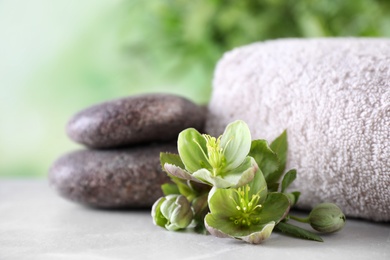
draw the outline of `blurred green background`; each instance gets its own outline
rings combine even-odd
[[[71,142],[65,135],[64,128],[67,121],[75,112],[96,103],[123,96],[149,92],[166,92],[180,94],[200,104],[206,104],[210,98],[212,76],[215,65],[224,52],[241,45],[263,40],[287,37],[363,36],[390,37],[390,0],[268,0],[249,1],[241,0],[99,0],[1,0],[0,5],[0,177],[46,177],[49,166],[58,156],[79,146]]]

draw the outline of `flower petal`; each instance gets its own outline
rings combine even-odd
[[[226,170],[231,170],[239,166],[244,160],[248,154],[250,150],[251,144],[251,136],[250,131],[247,125],[244,121],[238,120],[232,123],[231,123],[226,127],[225,131],[222,136],[221,141],[221,148],[225,149],[224,151],[224,155],[226,159]]]
[[[165,228],[169,231],[177,231],[181,229],[178,225],[174,223],[170,223],[170,224],[165,225]]]
[[[262,206],[262,208],[259,214],[259,218],[260,217],[262,222],[265,223],[272,221],[276,224],[280,222],[288,213],[290,209],[290,203],[288,198],[284,194],[275,192],[273,192],[268,194],[267,198]]]
[[[212,186],[214,186],[218,188],[226,188],[230,187],[234,185],[234,183],[232,183],[219,176],[212,176],[212,173],[206,169],[200,169],[192,174],[193,178],[194,177],[200,181],[207,183]]]
[[[266,239],[270,236],[275,225],[275,222],[272,221],[268,223],[248,226],[237,225],[232,221],[227,218],[220,218],[211,213],[208,213],[205,218],[205,226],[208,231],[213,235],[221,238],[230,237],[238,239],[243,240],[250,243],[256,244],[260,243]]]
[[[173,210],[170,215],[170,221],[180,228],[186,228],[191,222],[193,218],[193,212],[189,202],[184,195],[179,195],[175,201],[175,206]]]
[[[261,170],[259,169],[257,169],[256,173],[252,181],[247,184],[250,186],[249,197],[258,194],[260,197],[259,203],[262,204],[266,199],[268,191],[266,182],[263,174]]]
[[[228,187],[240,187],[252,181],[258,168],[256,163],[254,159],[253,158],[248,156],[240,166],[234,169],[233,169],[225,174],[224,179],[230,183],[232,184]],[[224,187],[219,187],[222,188],[226,188]]]
[[[246,236],[236,237],[237,238],[245,241],[252,244],[259,244],[261,243],[268,238],[271,234],[275,225],[275,222],[271,221],[271,222],[263,226],[263,228],[259,231],[252,233],[251,234]]]
[[[192,173],[202,168],[210,168],[210,166],[205,155],[207,154],[206,141],[204,137],[196,130],[192,127],[181,132],[178,137],[178,151],[181,159],[187,170]]]
[[[166,196],[164,201],[161,204],[161,205],[160,209],[162,214],[168,221],[169,222],[171,215],[171,211],[172,213],[174,209],[176,205],[175,206],[175,202],[176,198],[180,195],[170,195]]]
[[[208,213],[205,218],[205,226],[211,235],[221,238],[225,238],[230,237],[229,235],[225,233],[214,227],[218,221],[211,213]],[[226,225],[230,225],[229,223],[225,222],[223,223]]]
[[[232,189],[218,189],[214,188],[210,191],[208,200],[210,212],[215,216],[219,218],[229,217],[233,217],[237,215],[238,213],[236,206],[235,200],[237,200],[237,196],[236,192]]]
[[[165,218],[161,211],[161,204],[167,199],[164,197],[162,197],[159,199],[153,204],[151,213],[153,221],[154,224],[161,227],[165,227],[165,226],[168,222],[167,218]]]
[[[183,179],[190,180],[201,183],[204,183],[191,175],[190,173],[183,169],[182,169],[179,167],[171,164],[165,163],[164,166],[165,171],[171,175],[178,178]]]

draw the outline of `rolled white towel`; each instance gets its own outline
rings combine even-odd
[[[212,97],[209,106],[209,113],[206,125],[206,131],[214,135],[219,135],[228,123],[239,118],[247,122],[252,132],[252,139],[262,138],[271,141],[287,128],[289,145],[287,169],[294,168],[298,169],[298,177],[292,189],[302,190],[299,207],[309,209],[316,204],[324,201],[337,203],[348,216],[363,218],[378,221],[390,221],[390,39],[342,38],[333,39],[287,39],[257,43],[235,49],[225,54],[218,64],[214,76]]]

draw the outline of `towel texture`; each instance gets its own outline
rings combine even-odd
[[[376,221],[390,221],[390,40],[382,39],[344,38],[334,39],[291,39],[261,42],[238,48],[226,53],[217,65],[213,83],[213,90],[206,127],[206,131],[215,136],[221,134],[227,124],[236,119],[241,119],[247,122],[252,132],[252,139],[265,139],[271,141],[287,128],[289,146],[287,168],[297,168],[299,174],[292,190],[299,189],[302,193],[298,207],[309,209],[321,202],[334,202],[342,208],[347,216],[363,218]]]

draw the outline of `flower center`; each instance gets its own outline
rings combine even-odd
[[[255,214],[256,209],[261,209],[263,205],[259,204],[260,197],[259,192],[250,196],[249,195],[250,187],[247,183],[247,185],[234,190],[238,196],[234,199],[233,196],[230,196],[230,199],[232,199],[236,205],[237,215],[233,217],[228,218],[236,224],[236,225],[249,226],[252,224],[256,224],[260,221],[260,217],[258,217],[258,214]]]
[[[226,143],[225,147],[221,147],[221,141],[222,135],[217,138],[211,136],[206,134],[202,135],[205,140],[206,140],[206,144],[207,154],[205,152],[202,148],[202,147],[194,138],[193,140],[198,146],[207,160],[207,161],[211,167],[211,171],[213,176],[215,177],[219,175],[223,175],[226,164],[225,150],[228,146],[232,139],[232,138]]]
[[[206,140],[207,153],[208,157],[208,161],[210,164],[214,169],[218,169],[222,167],[224,163],[225,160],[224,151],[220,146],[221,136],[217,139],[208,135],[203,135],[203,136]]]

